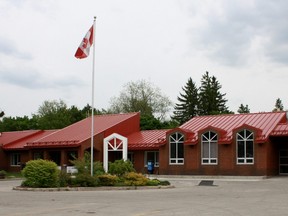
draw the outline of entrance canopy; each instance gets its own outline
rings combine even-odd
[[[106,173],[108,170],[108,152],[111,151],[122,151],[122,158],[125,162],[127,160],[128,148],[128,144],[127,138],[116,133],[113,133],[104,139],[103,143],[104,147],[103,156],[103,166]]]

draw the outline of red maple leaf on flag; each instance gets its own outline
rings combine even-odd
[[[89,56],[90,48],[92,46],[93,42],[93,25],[86,34],[82,41],[81,42],[75,54],[75,57],[80,59],[85,58]]]

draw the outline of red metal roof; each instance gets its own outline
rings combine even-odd
[[[282,124],[278,124],[274,130],[272,131],[271,136],[287,136],[288,134],[288,124],[286,123],[280,123]]]
[[[180,128],[184,129],[189,130],[195,133],[195,139],[198,139],[198,132],[206,128],[212,127],[213,128],[217,128],[221,129],[221,142],[225,142],[228,143],[232,141],[232,137],[234,130],[242,128],[249,127],[257,130],[257,135],[256,140],[260,142],[265,141],[277,125],[282,123],[286,123],[287,121],[285,112],[271,112],[269,113],[262,113],[240,114],[229,114],[225,115],[205,116],[194,117],[189,121],[183,124]]]
[[[8,150],[15,150],[22,149],[26,146],[27,142],[30,142],[46,136],[51,134],[55,132],[57,130],[45,130],[47,131],[39,130],[35,130],[31,131],[25,131],[9,132],[4,132],[3,131],[4,137],[6,133],[8,137],[13,137],[11,140],[14,139],[12,142],[7,143],[3,145],[3,149]],[[18,138],[16,141],[15,138],[15,137],[19,137]],[[22,138],[19,138],[20,137]]]
[[[0,145],[5,145],[13,142],[24,138],[28,136],[30,136],[34,134],[39,132],[41,130],[27,130],[23,131],[17,131],[5,132],[1,132],[0,135]]]
[[[49,136],[47,136],[38,140],[34,140],[33,142],[27,143],[27,146],[41,147],[72,146],[78,146],[84,141],[91,138],[91,116],[85,119],[69,126],[65,128],[59,130]],[[134,116],[139,115],[139,113],[130,113],[126,114],[118,114],[102,115],[98,115],[94,116],[94,136],[130,118]]]
[[[165,141],[166,136],[166,132],[169,130],[145,130],[147,131],[142,131],[136,132],[132,134],[127,137],[128,141],[128,149],[131,150],[136,150],[155,149],[159,149],[159,146],[164,139]]]

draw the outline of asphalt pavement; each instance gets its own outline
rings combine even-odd
[[[288,215],[288,177],[260,178],[262,177],[224,177],[162,176],[158,176],[158,178],[168,180],[176,187],[167,189],[148,189],[126,190],[57,191],[50,192],[36,191],[21,191],[13,190],[13,187],[21,185],[21,180],[10,180],[0,181],[0,215],[11,216],[27,216],[42,215],[65,216],[92,215],[103,216],[107,215],[112,216],[168,216],[177,215],[182,216],[189,215],[210,216],[208,215],[235,216],[255,216]]]

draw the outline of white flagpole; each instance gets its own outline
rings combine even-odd
[[[93,176],[93,171],[94,153],[94,81],[95,63],[95,43],[96,25],[96,16],[94,16],[93,27],[93,57],[92,74],[92,103],[91,120],[91,176]]]

